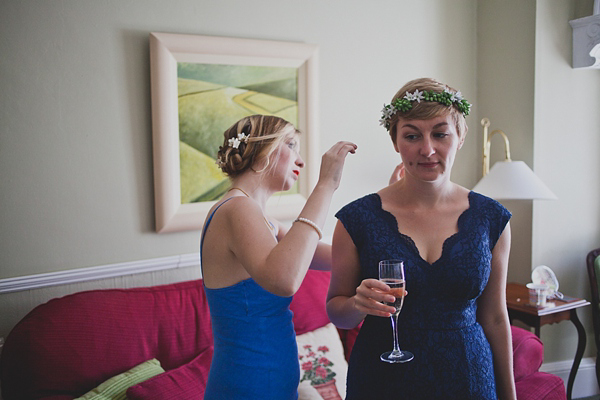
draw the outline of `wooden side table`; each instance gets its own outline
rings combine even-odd
[[[586,344],[586,335],[585,330],[578,317],[576,311],[579,308],[590,304],[586,299],[571,298],[567,301],[555,300],[549,301],[546,307],[540,308],[529,305],[529,292],[525,285],[517,283],[508,283],[506,293],[507,297],[506,301],[511,325],[513,320],[519,320],[535,329],[536,336],[540,337],[540,327],[547,324],[557,323],[565,320],[569,320],[575,325],[578,335],[578,343],[575,358],[569,375],[567,387],[567,399],[572,400],[572,391],[575,377],[582,359]]]

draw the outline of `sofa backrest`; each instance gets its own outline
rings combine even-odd
[[[109,378],[152,358],[157,358],[165,369],[172,369],[189,361],[212,344],[212,337],[209,313],[201,280],[166,285],[144,288],[97,290],[82,292],[51,300],[35,308],[16,325],[8,336],[2,353],[1,368],[3,397],[7,399],[16,398],[38,398],[58,394],[76,397],[88,391]]]
[[[143,288],[97,290],[81,292],[51,300],[35,308],[16,325],[6,339],[0,362],[3,396],[5,400],[27,398],[40,398],[53,395],[63,395],[72,398],[79,396],[110,378],[152,358],[158,359],[165,370],[174,369],[188,362],[213,344],[209,310],[201,279],[187,282]],[[294,314],[293,321],[298,335],[317,329],[329,323],[325,308],[330,272],[309,271],[290,306]]]

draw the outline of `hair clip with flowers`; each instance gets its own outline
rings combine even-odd
[[[391,118],[399,111],[401,112],[405,112],[412,109],[414,102],[420,103],[422,101],[435,102],[449,106],[453,106],[461,112],[466,117],[469,113],[472,105],[462,97],[461,91],[454,92],[447,88],[445,88],[443,92],[439,93],[432,91],[420,91],[417,89],[412,93],[407,92],[404,97],[396,99],[392,104],[384,105],[382,112],[382,116],[379,124],[389,130]]]
[[[233,148],[237,149],[242,142],[247,143],[248,143],[249,135],[244,134],[246,133],[240,132],[242,133],[238,133],[237,137],[234,138],[230,138],[228,141],[229,146]]]

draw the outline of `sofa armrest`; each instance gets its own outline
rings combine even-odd
[[[511,326],[513,353],[514,374],[515,382],[517,382],[538,371],[543,361],[543,344],[537,336],[526,330],[515,326]]]

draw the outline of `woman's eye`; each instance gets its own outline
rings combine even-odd
[[[444,138],[448,136],[448,133],[442,132],[438,132],[440,133],[435,133],[434,136],[438,138]]]
[[[414,134],[407,134],[404,136],[406,140],[412,141],[417,139],[418,135]]]
[[[288,147],[293,150],[294,149],[296,148],[297,143],[293,141],[289,142],[288,143]]]

